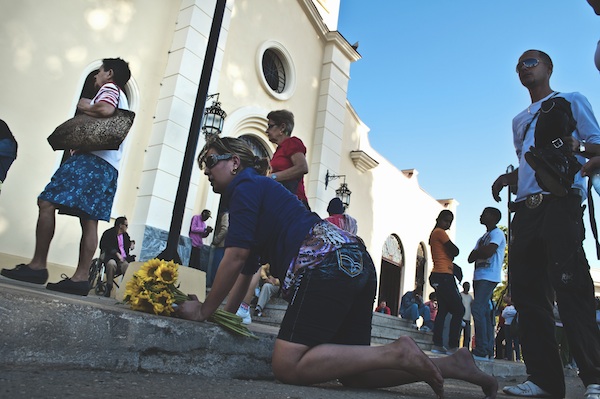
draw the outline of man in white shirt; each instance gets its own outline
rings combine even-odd
[[[501,212],[497,208],[487,207],[483,211],[480,217],[480,223],[486,227],[486,232],[478,241],[468,258],[469,263],[474,263],[475,267],[473,280],[474,296],[474,301],[471,308],[474,321],[476,344],[472,351],[474,357],[479,360],[489,360],[494,358],[494,326],[490,323],[491,317],[490,301],[496,285],[501,281],[501,273],[506,245],[506,239],[504,233],[496,226],[501,218]]]
[[[465,312],[462,319],[462,324],[463,342],[462,346],[469,349],[472,335],[471,334],[471,305],[473,301],[473,298],[469,291],[470,291],[471,286],[469,282],[463,282],[463,291],[460,293]]]
[[[579,368],[579,375],[587,389],[585,399],[600,399],[600,334],[594,320],[594,288],[583,246],[584,232],[582,200],[586,197],[585,180],[578,171],[575,175],[573,183],[563,188],[562,195],[550,192],[565,183],[565,179],[553,181],[553,173],[541,173],[530,164],[527,155],[536,144],[537,136],[545,137],[554,126],[545,122],[564,107],[560,106],[566,101],[570,115],[564,114],[566,119],[573,118],[576,124],[568,132],[565,128],[552,142],[557,149],[565,150],[564,143],[576,153],[579,161],[583,162],[587,144],[600,144],[600,129],[587,99],[579,93],[559,93],[552,90],[549,81],[554,67],[549,55],[539,50],[528,50],[520,56],[516,68],[520,81],[529,91],[531,103],[513,119],[513,139],[519,162],[518,170],[499,176],[492,186],[492,196],[500,202],[499,192],[507,185],[517,185],[509,260],[509,274],[513,301],[519,313],[521,343],[529,376],[524,383],[502,389],[507,394],[523,397],[547,396],[565,397],[565,385],[563,369],[554,335],[553,298],[555,293],[573,356]],[[552,160],[551,167],[559,169],[565,166]],[[545,129],[536,129],[537,125],[545,125]],[[573,143],[580,144],[575,149]],[[543,189],[541,183],[548,188]]]

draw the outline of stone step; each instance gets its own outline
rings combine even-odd
[[[373,316],[374,321],[377,325],[386,326],[396,327],[396,326],[400,325],[407,328],[411,328],[412,324],[411,320],[401,318],[397,316],[393,316],[380,313],[374,313]]]
[[[259,338],[258,340],[236,336],[209,322],[197,323],[173,317],[163,317],[134,311],[113,299],[92,295],[81,297],[49,291],[43,286],[0,278],[0,312],[3,322],[0,326],[2,341],[0,348],[0,366],[33,366],[41,368],[90,368],[115,372],[153,372],[173,374],[199,375],[211,378],[260,379],[273,379],[271,367],[271,356],[278,328],[253,322],[249,327]],[[523,378],[525,374],[525,364],[505,361],[486,362],[476,361],[485,372],[501,377]],[[374,338],[373,345],[380,344],[376,340],[388,338]]]
[[[433,333],[420,331],[412,327],[412,323],[410,320],[402,319],[398,317],[378,313],[374,313],[372,322],[371,343],[374,344],[387,344],[393,342],[400,336],[409,336],[414,339],[418,346],[423,350],[431,351]]]
[[[385,344],[393,342],[400,336],[411,336],[422,350],[430,350],[432,345],[432,334],[413,329],[411,320],[402,319],[398,317],[386,315],[378,313],[373,313],[371,344]],[[272,326],[278,327],[283,319],[288,305],[285,300],[278,298],[274,298],[268,302],[263,312],[263,316],[259,317],[252,315],[252,322]]]

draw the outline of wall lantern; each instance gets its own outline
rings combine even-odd
[[[336,197],[340,198],[345,207],[345,208],[349,207],[351,194],[352,193],[349,189],[346,183],[346,175],[336,175],[332,174],[330,175],[328,169],[325,178],[325,186],[327,189],[329,181],[334,179],[343,178],[343,183],[341,183],[339,188],[335,190],[336,194]]]
[[[202,130],[206,138],[210,136],[219,135],[222,131],[225,119],[227,115],[226,112],[221,109],[219,99],[219,93],[207,95],[207,100],[216,97],[211,106],[205,109],[204,114],[202,126]]]

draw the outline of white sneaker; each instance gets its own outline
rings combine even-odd
[[[237,312],[236,311],[236,315],[242,318],[242,323],[245,324],[251,324],[252,319],[251,318],[249,307],[245,309],[240,305],[240,306]]]
[[[439,354],[447,354],[447,350],[445,347],[441,346],[433,345],[431,351],[432,353]]]
[[[600,385],[598,384],[590,384],[589,386],[588,384],[586,391],[584,395],[584,399],[600,399]]]
[[[459,348],[457,347],[453,347],[455,348],[449,348],[446,350],[446,354],[451,355],[452,355],[457,352]]]
[[[503,392],[509,395],[523,397],[552,397],[552,395],[545,391],[534,383],[530,381],[524,381],[526,382],[513,386],[507,386],[503,388]]]

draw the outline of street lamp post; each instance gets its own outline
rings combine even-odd
[[[511,216],[512,218],[510,206],[511,202],[512,186],[509,184],[507,187],[508,191],[507,200],[507,240],[506,244],[507,250],[510,254],[511,232]],[[510,271],[508,271],[507,277],[506,292],[509,293],[511,292],[510,283]],[[513,165],[511,163],[506,170],[506,174],[510,174],[515,170]]]
[[[508,188],[507,203],[507,217],[508,215],[507,224],[507,247],[511,246],[510,245],[511,229],[510,230],[511,218],[511,211],[510,207],[511,201],[511,193],[512,189],[511,185],[508,185],[507,190]],[[507,168],[506,170],[506,174],[510,174],[514,171],[514,167],[511,163]]]
[[[180,264],[182,263],[178,253],[178,247],[184,212],[187,195],[191,178],[192,169],[194,165],[194,158],[198,143],[202,119],[207,98],[208,90],[216,53],[219,36],[226,5],[226,0],[217,0],[214,13],[205,56],[195,103],[185,151],[183,161],[177,193],[176,194],[170,227],[168,235],[166,247],[157,257],[164,260],[172,260]]]

